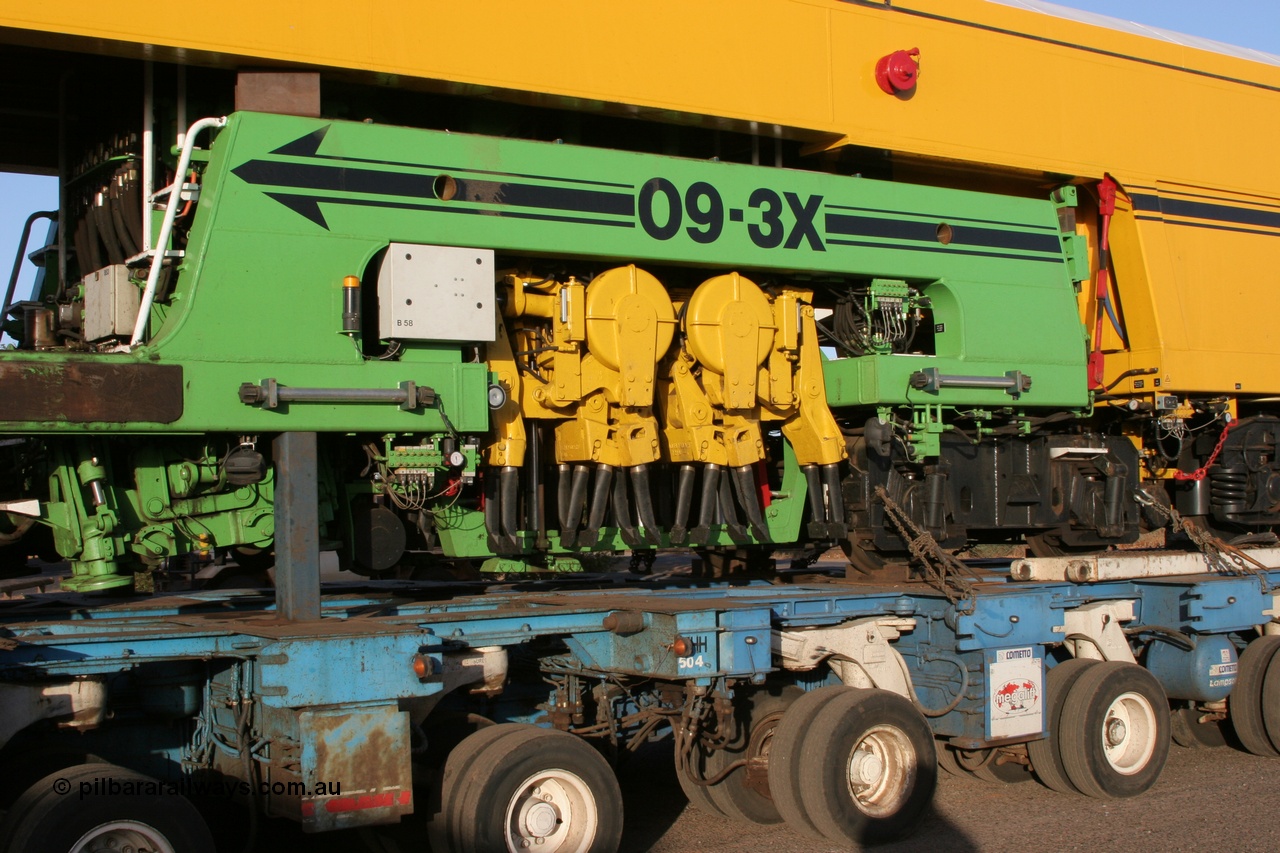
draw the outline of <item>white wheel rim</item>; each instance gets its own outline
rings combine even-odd
[[[520,853],[527,850],[551,853],[585,853],[591,846],[597,833],[599,818],[594,797],[587,784],[577,774],[556,769],[541,772],[527,778],[518,786],[507,806],[504,820],[506,847],[509,853]]]
[[[1104,754],[1110,766],[1119,774],[1131,776],[1146,767],[1155,752],[1157,724],[1155,711],[1146,697],[1134,692],[1128,692],[1117,697],[1106,710],[1101,733]]]
[[[867,731],[851,753],[848,764],[847,780],[849,793],[862,811],[872,817],[888,816],[897,813],[909,796],[914,781],[916,761],[915,750],[905,733],[893,726],[879,725]]]
[[[73,844],[70,853],[133,853],[178,853],[164,835],[154,828],[144,823],[133,821],[117,821],[96,827],[85,834]]]

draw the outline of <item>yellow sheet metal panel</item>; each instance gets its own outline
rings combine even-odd
[[[1107,384],[1129,369],[1158,368],[1158,373],[1128,378],[1115,387],[1115,393],[1184,393],[1268,396],[1280,393],[1280,339],[1272,315],[1280,279],[1280,201],[1164,182],[1148,185],[1130,184],[1118,199],[1110,237],[1116,284],[1113,299],[1127,336],[1128,352],[1109,322],[1103,321]],[[1081,295],[1082,315],[1091,331],[1096,310],[1092,284]]]
[[[984,190],[1007,191],[1009,175],[1047,173],[1041,184],[1114,175],[1136,204],[1116,218],[1114,252],[1118,300],[1128,334],[1128,353],[1116,333],[1106,330],[1107,382],[1129,367],[1160,367],[1162,390],[1280,394],[1280,344],[1267,319],[1280,270],[1280,157],[1274,156],[1274,140],[1280,138],[1280,66],[982,0],[656,0],[635,5],[579,0],[402,3],[371,0],[357,7],[331,0],[271,3],[225,0],[159,16],[148,0],[70,0],[40,4],[0,0],[0,42],[55,44],[74,49],[233,67],[277,63],[371,73],[387,85],[414,78],[466,95],[501,94],[551,106],[628,111],[642,117],[706,123],[809,140],[815,148],[857,145],[895,152],[899,179],[928,181],[931,167],[965,163]],[[920,77],[910,94],[888,95],[876,84],[875,62],[894,50],[920,51]],[[1081,310],[1091,330],[1094,306],[1087,286]]]
[[[833,43],[851,48],[834,50],[837,91],[846,93],[836,105],[835,124],[846,130],[848,142],[953,159],[1094,177],[1107,172],[1151,179],[1174,176],[1192,183],[1280,192],[1280,168],[1267,153],[1267,136],[1280,132],[1280,68],[989,3],[913,0],[875,11],[857,7],[833,16]],[[890,97],[880,92],[868,70],[876,55],[905,46],[920,48],[921,76],[912,98]],[[1224,157],[1223,144],[1227,139],[1232,153]]]
[[[1164,268],[1151,279],[1150,295],[1155,304],[1177,311],[1177,317],[1164,325],[1161,338],[1164,350],[1163,387],[1180,390],[1254,395],[1280,393],[1280,338],[1273,317],[1280,280],[1280,201],[1161,181],[1153,186],[1130,186],[1142,248],[1150,263]]]
[[[897,0],[893,5],[837,0],[661,0],[632,5],[580,0],[404,3],[376,0],[354,6],[331,1],[267,3],[231,0],[185,7],[180,14],[157,14],[149,0],[68,0],[38,5],[5,0],[0,27],[119,41],[113,49],[141,56],[235,65],[269,60],[444,82],[478,95],[492,88],[528,93],[527,99],[565,105],[565,99],[630,106],[639,114],[676,113],[781,129],[793,136],[824,138],[940,158],[1083,176],[1112,173],[1280,195],[1280,167],[1266,148],[1280,133],[1280,67],[979,0]],[[922,73],[913,98],[897,98],[880,91],[874,80],[875,62],[890,51],[920,47]],[[0,39],[22,40],[12,30]]]
[[[812,128],[829,126],[831,103],[826,9],[776,0],[709,0],[689,3],[672,0],[627,4],[562,0],[540,3],[493,0],[470,2],[371,0],[356,6],[331,0],[269,3],[228,0],[194,6],[172,15],[158,15],[148,0],[120,0],[110,3],[69,0],[38,9],[5,0],[10,9],[0,11],[0,25],[196,51],[219,58],[271,59],[323,67],[357,69],[401,77],[448,81],[479,87],[491,87],[710,116],[731,117]]]

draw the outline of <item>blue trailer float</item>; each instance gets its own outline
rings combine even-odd
[[[256,815],[286,816],[314,832],[424,818],[435,850],[616,850],[622,835],[622,804],[614,768],[619,755],[655,740],[670,739],[679,779],[693,805],[746,823],[780,822],[837,843],[871,843],[903,836],[931,802],[939,767],[1005,782],[1033,773],[1050,788],[1102,798],[1141,795],[1160,775],[1172,737],[1197,737],[1227,718],[1247,748],[1277,754],[1278,571],[1256,568],[1280,556],[1273,549],[1240,553],[1240,563],[1201,554],[1142,554],[946,564],[934,579],[892,583],[800,575],[793,583],[595,576],[544,583],[380,582],[321,590],[303,530],[300,550],[280,549],[276,592],[207,591],[122,599],[60,592],[5,602],[0,610],[1,768],[11,790],[3,850],[79,851],[112,842],[146,850],[213,851],[205,820],[184,794],[230,793]]]

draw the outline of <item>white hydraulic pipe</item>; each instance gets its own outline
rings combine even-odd
[[[142,149],[142,208],[143,242],[142,249],[144,253],[151,249],[151,196],[154,190],[154,107],[153,103],[154,87],[154,75],[152,61],[147,61],[144,66],[144,91],[143,114]]]
[[[177,84],[176,117],[177,132],[176,143],[180,149],[185,143],[185,135],[183,131],[187,121],[187,92],[185,66],[179,65],[177,69]]]
[[[192,124],[186,135],[175,175],[175,182],[167,189],[169,197],[159,234],[156,240],[153,257],[130,344],[135,347],[140,343],[145,331],[164,259],[181,198],[186,174],[191,162],[195,139],[200,132],[206,129],[224,127],[227,121],[226,117],[200,119]]]

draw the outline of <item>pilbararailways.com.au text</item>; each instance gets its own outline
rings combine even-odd
[[[101,796],[156,796],[171,795],[194,796],[248,796],[255,792],[260,795],[315,797],[339,796],[342,792],[341,782],[317,782],[310,785],[300,782],[265,781],[254,783],[231,779],[185,778],[171,781],[134,778],[95,777],[91,780],[79,780],[75,786],[65,778],[55,778],[52,787],[55,793],[66,795],[76,791],[80,799]]]

